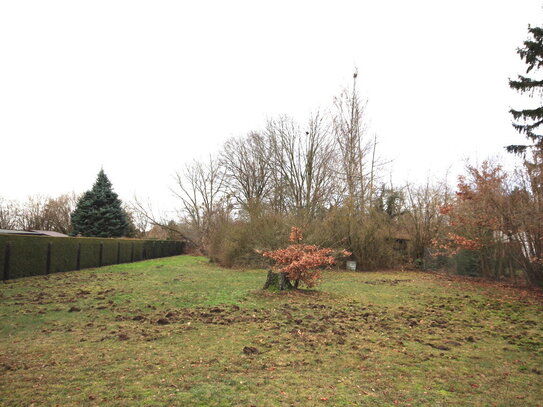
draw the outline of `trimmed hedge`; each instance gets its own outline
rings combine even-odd
[[[89,268],[121,263],[125,263],[182,254],[185,242],[175,241],[126,239],[88,238],[11,235],[0,235],[0,268],[3,280],[31,276]]]

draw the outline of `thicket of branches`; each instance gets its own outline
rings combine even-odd
[[[77,193],[69,193],[54,197],[38,195],[30,196],[23,201],[9,200],[0,196],[0,229],[29,231],[30,230],[52,231],[70,235],[73,230],[71,219],[80,197]],[[152,238],[165,239],[170,237],[163,227],[152,228],[151,223],[138,211],[133,210],[131,206],[124,206],[123,210],[127,216],[129,225],[126,231],[126,237]]]
[[[361,269],[390,268],[406,263],[421,265],[425,249],[444,225],[443,216],[438,209],[448,201],[448,192],[445,186],[438,183],[418,187],[409,185],[398,188],[383,181],[388,169],[377,152],[377,138],[368,131],[365,102],[357,94],[355,74],[353,86],[340,93],[329,110],[314,113],[303,124],[286,115],[269,119],[262,130],[249,132],[246,136],[228,139],[217,155],[204,161],[193,161],[177,174],[174,192],[181,202],[182,221],[177,226],[179,231],[214,260],[228,266],[249,264],[258,266],[263,260],[257,251],[277,249],[284,246],[291,226],[301,227],[305,231],[307,243],[332,248],[344,248],[352,252]],[[149,210],[138,203],[137,208],[152,220]],[[408,239],[413,243],[406,248],[400,244]]]
[[[67,234],[71,231],[70,216],[74,209],[78,200],[78,196],[74,194],[65,194],[55,198],[40,196],[32,196],[23,202],[5,199],[0,196],[0,229],[15,230],[47,230]]]
[[[452,191],[446,181],[396,186],[383,180],[388,168],[377,152],[377,139],[367,128],[365,103],[356,93],[356,76],[353,87],[340,93],[329,111],[316,113],[300,124],[287,115],[268,120],[263,129],[227,140],[218,154],[203,161],[194,161],[177,174],[174,191],[181,204],[181,221],[169,226],[191,240],[206,255],[225,266],[264,265],[259,252],[280,249],[288,244],[285,237],[292,226],[301,227],[305,232],[307,244],[348,250],[360,269],[367,270],[404,266],[424,268],[440,253],[453,259],[459,252],[472,254],[478,274],[493,278],[526,276],[530,282],[540,284],[543,261],[543,221],[542,217],[543,187],[540,181],[542,165],[536,156],[522,165],[515,174],[504,174],[500,167],[486,163],[479,167],[467,166],[466,175],[460,177],[457,189]]]
[[[454,200],[448,205],[442,207],[441,213],[446,215],[447,227],[433,244],[449,256],[463,250],[471,252],[477,260],[478,269],[483,276],[491,278],[509,277],[516,279],[521,271],[533,285],[543,285],[543,161],[535,151],[532,160],[526,162],[513,173],[506,173],[499,164],[486,162],[479,166],[468,166],[466,175],[459,177],[458,189]]]

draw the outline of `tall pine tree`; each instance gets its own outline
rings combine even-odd
[[[514,118],[513,126],[520,134],[524,134],[533,144],[529,145],[511,145],[507,147],[507,151],[515,153],[523,153],[529,148],[534,148],[540,151],[543,150],[543,135],[537,132],[538,127],[543,124],[543,105],[537,108],[520,110],[511,109],[510,112]],[[539,27],[529,27],[528,30],[531,36],[517,52],[523,61],[528,65],[526,73],[539,70],[543,65],[543,28]],[[523,94],[527,93],[531,98],[535,95],[541,99],[543,92],[543,80],[528,77],[519,75],[517,80],[509,80],[509,86]]]
[[[129,225],[126,213],[122,208],[122,203],[117,194],[113,191],[111,183],[102,169],[99,173],[95,182],[91,190],[87,191],[79,200],[75,210],[71,215],[71,219],[73,231],[72,235],[79,235],[89,237],[117,237],[126,236],[129,231]]]

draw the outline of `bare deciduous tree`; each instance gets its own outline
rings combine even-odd
[[[425,249],[431,246],[432,240],[436,238],[446,225],[446,218],[440,211],[444,206],[448,204],[451,198],[449,188],[446,180],[440,183],[432,185],[428,180],[424,186],[415,186],[407,184],[404,191],[406,209],[403,223],[409,235],[411,242],[411,255],[413,259],[423,259]]]
[[[269,150],[266,138],[255,132],[253,132],[242,138],[231,138],[224,144],[221,156],[220,163],[224,168],[226,177],[225,180],[228,188],[228,192],[236,201],[251,217],[258,215],[272,187],[271,182],[272,172],[268,155]]]
[[[516,263],[522,267],[531,283],[535,285],[543,286],[543,154],[538,150],[534,150],[530,161],[526,160],[521,168],[516,171],[516,182],[510,193],[509,205],[506,215],[506,227],[504,231],[515,249],[512,254]]]
[[[19,214],[18,227],[23,230],[49,230],[49,220],[46,214],[46,207],[48,200],[45,196],[29,196],[21,207]]]
[[[345,89],[334,101],[333,129],[339,152],[341,167],[341,176],[344,190],[343,194],[347,205],[351,207],[353,211],[359,212],[371,206],[375,183],[376,169],[376,137],[369,138],[365,112],[367,103],[361,99],[357,92],[356,83],[357,74],[355,72],[353,82],[353,87],[351,91]]]
[[[50,230],[66,234],[71,233],[71,214],[74,210],[79,199],[78,195],[74,193],[64,194],[56,198],[52,198],[48,199],[45,206],[46,230]]]
[[[0,229],[7,229],[9,230],[16,229],[18,226],[19,209],[18,204],[14,201],[4,199],[0,197]]]
[[[71,231],[70,215],[75,207],[78,197],[75,193],[61,195],[57,198],[53,198],[42,196],[30,196],[22,204],[14,201],[0,201],[0,228],[9,229],[32,230],[44,230],[55,231],[61,233],[67,234]]]
[[[179,199],[181,203],[181,216],[185,219],[196,235],[199,244],[205,252],[208,247],[214,223],[217,217],[223,214],[230,209],[224,192],[225,182],[225,174],[218,162],[210,156],[207,162],[194,161],[190,164],[186,166],[184,172],[175,174],[176,182],[176,188],[171,190]]]
[[[360,98],[356,86],[357,72],[353,76],[353,85],[351,90],[345,89],[334,101],[333,130],[338,149],[340,167],[338,177],[338,183],[341,188],[340,199],[338,204],[344,207],[346,212],[347,246],[356,254],[363,253],[367,256],[368,250],[367,243],[375,240],[374,234],[378,227],[372,228],[367,226],[376,219],[372,219],[372,208],[374,203],[377,174],[384,164],[377,162],[376,153],[377,138],[368,136],[368,124],[366,116],[366,107],[367,103]],[[354,249],[356,245],[360,249]],[[373,252],[373,248],[368,251]]]
[[[335,162],[335,151],[330,132],[330,128],[326,120],[320,113],[311,117],[305,132],[288,116],[282,116],[268,121],[266,133],[270,146],[270,157],[273,169],[274,193],[280,195],[274,201],[282,203],[286,209],[292,209],[307,220],[314,217],[318,209],[328,203],[333,192],[332,186],[334,182],[333,166]]]
[[[180,225],[164,214],[156,214],[149,200],[145,201],[135,196],[133,200],[129,205],[129,208],[134,225],[139,233],[140,237],[158,238],[162,239],[166,238],[187,240],[191,242],[191,238],[185,234],[183,230],[180,229]]]

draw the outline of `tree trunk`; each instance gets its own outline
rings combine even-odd
[[[293,289],[294,288],[287,276],[283,273],[276,273],[269,269],[266,281],[263,288],[264,289],[280,291]]]

